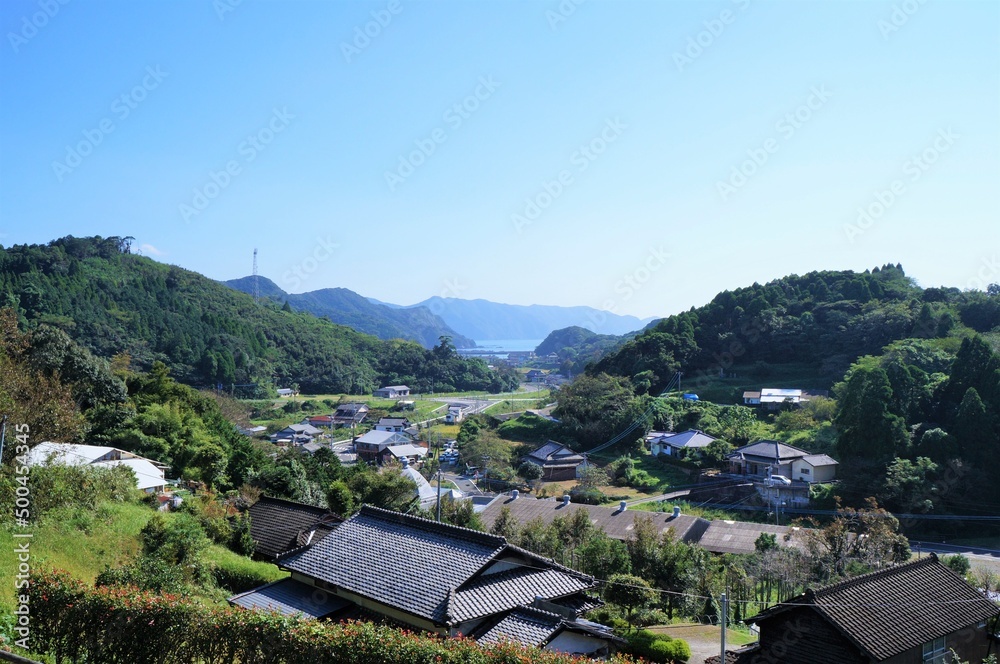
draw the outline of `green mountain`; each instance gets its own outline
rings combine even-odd
[[[849,271],[826,271],[786,277],[768,283],[720,293],[707,305],[660,320],[591,365],[588,372],[632,377],[643,373],[652,393],[664,388],[676,371],[683,371],[685,387],[695,389],[721,381],[736,389],[741,385],[808,380],[807,384],[786,386],[824,389],[841,379],[854,360],[865,355],[878,355],[890,342],[910,338],[954,340],[976,330],[995,343],[1000,329],[1000,290],[994,284],[989,291],[961,291],[956,288],[919,288],[898,265],[888,265],[861,273]]]
[[[536,355],[543,356],[555,353],[561,361],[560,371],[574,375],[580,372],[591,362],[595,362],[605,355],[617,348],[627,340],[637,335],[638,331],[622,335],[609,335],[597,334],[586,328],[575,326],[552,331],[535,350]]]
[[[382,339],[405,339],[415,341],[427,348],[437,345],[441,336],[449,336],[457,348],[475,348],[475,341],[454,331],[441,319],[425,307],[395,308],[373,302],[350,290],[343,288],[328,288],[300,294],[288,294],[269,279],[257,276],[260,295],[281,303],[287,301],[295,311],[305,311]],[[227,286],[245,293],[253,293],[255,277],[249,276],[223,282]]]
[[[75,340],[103,358],[126,352],[139,368],[150,368],[155,361],[163,361],[180,381],[198,385],[274,384],[283,386],[298,383],[303,391],[314,393],[367,393],[384,383],[408,383],[418,391],[483,389],[501,391],[517,378],[494,372],[481,361],[461,359],[450,345],[427,350],[412,342],[382,340],[272,302],[254,303],[251,297],[201,275],[130,253],[130,238],[65,238],[42,245],[20,245],[0,250],[0,307],[13,307],[23,325],[30,329],[45,324],[63,329]]]

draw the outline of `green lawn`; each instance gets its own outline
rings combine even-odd
[[[42,523],[34,527],[30,545],[32,570],[44,567],[66,570],[74,577],[90,584],[104,568],[124,565],[136,558],[140,553],[139,533],[156,512],[146,505],[129,503],[103,503],[93,512],[56,511],[46,516]],[[209,562],[248,566],[269,580],[275,580],[288,575],[269,563],[252,561],[218,545],[211,544],[203,557]],[[0,579],[15,579],[18,561],[13,551],[16,544],[24,540],[13,537],[12,530],[3,527],[0,531]],[[0,615],[13,609],[14,583],[6,583],[0,591]],[[209,603],[224,602],[228,593],[222,590],[201,592],[196,598]]]
[[[717,374],[706,377],[703,385],[682,384],[682,391],[693,391],[699,395],[700,399],[722,404],[742,404],[742,392],[748,390],[758,390],[763,387],[783,387],[809,389],[829,389],[831,385],[830,381],[821,378],[819,368],[812,364],[804,363],[786,363],[784,364],[770,364],[765,367],[756,367],[752,364],[741,365],[737,364],[726,369],[727,374],[735,373],[736,378],[719,378]]]

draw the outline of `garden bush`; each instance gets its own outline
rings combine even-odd
[[[230,607],[213,608],[170,594],[159,595],[119,586],[91,588],[61,572],[41,570],[33,573],[28,591],[32,615],[32,651],[53,658],[57,663],[86,661],[91,664],[111,664],[141,662],[145,664],[232,664],[311,664],[315,662],[336,662],[346,664],[574,664],[586,661],[572,656],[507,643],[485,648],[465,638],[447,639],[369,623],[351,622],[336,624]],[[611,664],[627,664],[632,661],[628,656],[615,656]]]

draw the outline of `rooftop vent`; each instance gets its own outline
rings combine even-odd
[[[511,491],[511,499],[517,499],[519,496],[519,490],[515,489]]]
[[[673,509],[673,518],[677,518],[677,517],[681,516],[681,508],[678,506],[674,506]]]
[[[620,511],[622,512],[626,511],[627,507],[627,502],[623,500],[621,501],[620,502]]]
[[[563,505],[569,505],[570,503],[570,495],[566,494],[564,494],[562,498],[562,501]]]

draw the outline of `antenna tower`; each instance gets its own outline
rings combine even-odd
[[[252,289],[252,294],[256,304],[259,300],[260,294],[258,268],[257,259],[258,249],[254,248],[253,252]]]

